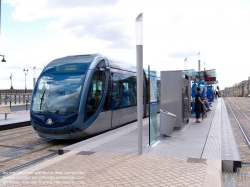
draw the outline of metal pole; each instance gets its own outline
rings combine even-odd
[[[142,127],[143,107],[143,31],[143,15],[141,12],[136,19],[136,53],[137,73],[137,117],[138,135],[138,155],[142,154]]]
[[[187,56],[184,60],[184,70],[187,70]]]
[[[10,78],[11,82],[11,86],[10,88],[12,91],[13,87],[12,82],[13,74],[11,72]]]
[[[27,90],[26,85],[26,76],[28,73],[28,69],[24,70],[26,69],[22,70],[24,71],[25,77],[25,94],[26,92],[26,88]]]
[[[198,71],[200,71],[200,51],[198,54]]]
[[[33,89],[34,89],[36,81],[36,65],[33,69]]]
[[[25,75],[25,94],[26,92],[26,73]]]
[[[26,69],[22,70],[24,71],[25,77],[25,95],[26,109],[27,112],[27,103],[26,94],[27,90],[26,83],[26,76],[28,73],[28,69],[24,70]]]
[[[1,8],[2,0],[0,0],[0,39],[1,37]]]
[[[147,93],[149,93],[148,97],[149,103],[148,112],[149,110],[149,135],[148,133],[149,137],[149,146],[151,142],[150,139],[150,130],[151,132],[150,126],[151,128],[150,121],[150,117],[151,119],[150,112],[150,91]],[[148,86],[145,87],[148,87],[150,90],[150,75],[151,77],[150,72],[150,66],[148,66]]]

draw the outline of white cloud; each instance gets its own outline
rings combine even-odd
[[[144,31],[143,35],[144,43],[144,66],[151,65],[152,69],[163,70],[184,69],[184,58],[188,57],[188,69],[198,69],[198,62],[197,53],[201,51],[201,69],[204,69],[204,62],[206,62],[206,69],[216,69],[221,88],[232,85],[236,82],[246,79],[249,75],[247,71],[250,67],[249,63],[248,51],[250,40],[250,32],[249,15],[250,5],[246,6],[245,2],[240,0],[232,0],[228,1],[218,0],[130,0],[115,0],[107,1],[101,0],[97,1],[83,0],[62,1],[56,0],[51,1],[45,0],[34,1],[30,0],[3,0],[10,3],[16,8],[12,15],[15,20],[28,22],[32,20],[38,22],[44,18],[54,18],[52,22],[47,26],[47,32],[54,32],[57,36],[49,38],[35,47],[19,50],[6,51],[9,60],[8,64],[4,65],[4,68],[11,68],[11,66],[28,67],[32,68],[35,64],[40,69],[50,61],[58,57],[70,55],[92,53],[101,53],[108,56],[125,61],[135,62],[135,19],[137,15],[143,12],[143,23]],[[3,72],[2,76],[9,77],[9,72]],[[242,71],[237,74],[237,67]],[[23,74],[20,78],[22,82],[24,78]],[[6,42],[12,38],[5,38]],[[3,50],[6,47],[0,46]],[[6,86],[10,83],[6,82]]]
[[[71,9],[75,9],[83,7],[99,7],[110,6],[114,5],[119,1],[117,0],[111,0],[107,1],[103,0],[97,0],[93,1],[87,0],[72,0],[68,1],[54,0],[53,1],[47,0],[41,0],[37,1],[29,0],[4,0],[4,2],[6,2],[10,4],[15,7],[15,11],[12,15],[15,20],[24,21],[28,21],[49,17],[58,16],[60,17],[63,13],[67,13],[67,10]]]

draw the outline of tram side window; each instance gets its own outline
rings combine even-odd
[[[94,114],[98,107],[100,103],[103,93],[105,85],[105,72],[103,71],[96,71],[94,75],[91,83],[90,86],[88,94],[86,110],[86,115],[85,120],[86,120]]]
[[[113,110],[116,110],[121,108],[121,98],[120,100],[121,96],[119,86],[119,76],[120,78],[119,74],[115,73],[112,76],[112,106]]]
[[[111,77],[109,77],[109,80],[107,92],[104,104],[102,110],[102,111],[106,111],[110,110],[111,105],[110,102],[112,97],[111,92]]]
[[[127,77],[123,76],[122,79],[122,107],[125,108],[131,106],[132,106],[132,83],[131,78],[126,76]]]

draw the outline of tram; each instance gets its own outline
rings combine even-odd
[[[99,54],[90,54],[86,55],[69,56],[53,60],[44,69],[40,75],[35,86],[32,96],[30,111],[30,117],[32,126],[37,132],[40,137],[54,139],[80,139],[106,131],[137,120],[137,92],[136,67],[132,65],[103,56]],[[144,70],[143,81],[143,117],[148,116],[149,91],[148,80],[148,74]],[[160,79],[158,76],[157,81],[157,102],[160,102]]]

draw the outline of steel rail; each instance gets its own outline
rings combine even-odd
[[[237,123],[239,127],[240,128],[243,135],[249,147],[250,147],[250,141],[249,136],[246,131],[242,124],[240,123],[239,119],[238,119],[233,111],[233,110],[230,105],[228,101],[225,102],[228,104],[228,105]]]
[[[29,166],[30,166],[39,162],[47,159],[57,155],[57,153],[53,153],[49,155],[47,155],[45,156],[31,161],[20,165],[6,170],[4,171],[0,171],[0,179],[5,175],[10,174],[8,173],[13,172],[26,167]]]
[[[250,122],[250,119],[239,107],[233,103],[231,99],[228,100],[230,100],[232,104],[234,104],[234,106],[247,118]],[[242,106],[244,107],[243,104]],[[239,104],[240,104],[240,103],[239,102]]]
[[[27,146],[25,146],[18,148],[8,151],[1,153],[0,152],[0,156],[8,155],[8,154],[18,151],[29,148],[33,147],[37,145],[40,145],[46,143],[53,140],[49,139],[46,139],[48,140],[41,141]]]
[[[239,104],[247,110],[250,111],[250,109],[249,109],[243,105],[239,102],[234,99],[232,99],[233,100]],[[230,100],[231,102],[231,98]]]

